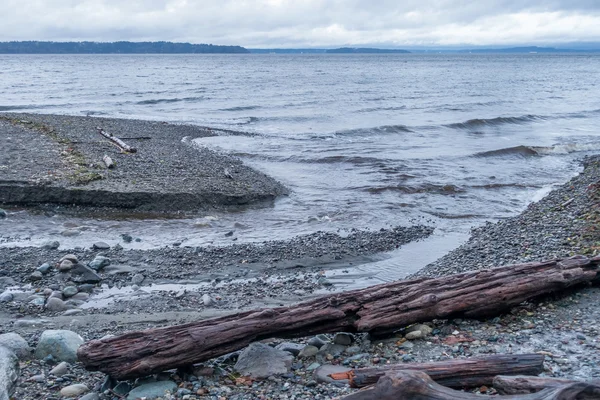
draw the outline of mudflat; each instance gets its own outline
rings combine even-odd
[[[171,212],[237,206],[269,202],[289,191],[274,179],[245,165],[237,158],[195,145],[193,139],[215,135],[210,129],[197,126],[173,124],[162,122],[89,117],[25,114],[0,114],[0,139],[3,144],[0,148],[0,203],[19,205],[53,204],[134,209],[142,211],[164,211]],[[136,149],[135,153],[125,152],[114,143],[100,134],[97,127],[115,136]],[[108,169],[103,160],[104,156],[110,157],[115,167]]]

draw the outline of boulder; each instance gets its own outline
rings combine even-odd
[[[8,400],[14,391],[20,373],[19,366],[19,362],[17,356],[9,349],[3,346],[0,346],[0,400]]]
[[[77,350],[84,341],[77,333],[66,330],[47,330],[42,333],[35,351],[35,357],[42,360],[50,354],[55,360],[73,363],[78,361],[77,354]]]
[[[234,369],[244,376],[250,376],[254,378],[267,378],[274,375],[283,374],[289,372],[294,357],[286,351],[279,350],[259,342],[251,344],[241,352],[235,365]]]
[[[31,355],[31,349],[26,340],[17,333],[9,332],[10,333],[0,334],[0,346],[3,346],[10,350],[21,360],[28,359]]]

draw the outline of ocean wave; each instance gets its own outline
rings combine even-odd
[[[405,110],[407,106],[403,105],[401,106],[380,107],[374,107],[361,109],[356,112],[364,113],[380,111],[396,111]]]
[[[4,106],[0,105],[0,112],[5,111],[21,110],[26,109],[39,109],[47,107],[52,107],[50,106],[30,105],[18,105]]]
[[[402,133],[409,133],[414,131],[405,125],[386,125],[382,126],[370,128],[362,128],[337,131],[333,134],[336,136],[356,136],[375,133],[376,134]]]
[[[255,105],[253,106],[241,106],[219,109],[219,111],[242,111],[253,110],[261,108],[261,106]]]
[[[473,157],[490,157],[513,156],[528,157],[533,156],[562,155],[576,152],[595,151],[600,150],[600,142],[593,142],[591,143],[571,143],[559,144],[551,146],[527,146],[523,145],[511,147],[477,153]]]
[[[479,128],[487,126],[497,126],[509,124],[523,124],[531,122],[538,120],[544,120],[548,118],[544,116],[534,115],[524,115],[517,117],[500,117],[485,119],[471,119],[464,122],[458,123],[446,124],[445,126],[450,128],[457,129],[470,129]]]
[[[446,195],[452,195],[465,192],[465,189],[453,184],[440,185],[438,184],[424,184],[420,185],[395,185],[374,187],[370,187],[363,189],[366,192],[377,194],[385,192],[399,192],[407,194],[432,193]]]
[[[205,97],[201,96],[199,97],[174,98],[168,98],[152,99],[144,100],[137,102],[136,103],[136,104],[141,105],[153,105],[163,103],[189,102],[201,101],[206,99]]]

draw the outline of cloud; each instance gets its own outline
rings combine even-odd
[[[391,46],[430,45],[477,45],[574,42],[579,41],[600,41],[600,3],[596,0],[537,0],[494,0],[484,1],[450,0],[378,0],[132,0],[128,1],[116,0],[4,0],[3,11],[0,15],[0,40],[85,40],[104,41],[127,40],[135,41],[154,40],[187,41],[197,43],[237,44],[249,47],[330,46],[376,44]]]

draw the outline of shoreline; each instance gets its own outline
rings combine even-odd
[[[0,164],[4,175],[0,183],[0,204],[34,206],[48,203],[63,206],[82,206],[90,208],[104,208],[109,207],[134,210],[139,212],[154,211],[174,213],[215,208],[232,208],[250,205],[267,205],[278,197],[288,194],[288,189],[274,179],[245,165],[237,158],[194,145],[192,139],[216,135],[209,129],[197,126],[173,124],[163,122],[113,118],[14,113],[0,113],[0,133],[5,143],[0,152]],[[97,132],[97,126],[119,138],[138,150],[134,153],[126,153]],[[108,169],[102,161],[106,154],[116,165]]]
[[[0,250],[0,281],[6,285],[8,278],[32,285],[33,293],[17,298],[0,312],[2,322],[0,333],[13,332],[21,334],[33,348],[43,330],[60,328],[75,331],[88,340],[133,329],[169,325],[217,315],[234,309],[281,304],[282,297],[299,301],[331,286],[322,275],[322,267],[332,244],[344,242],[333,234],[317,234],[265,246],[260,256],[256,245],[230,246],[226,248],[139,250],[103,249],[75,251],[76,256],[87,262],[99,255],[110,256],[114,268],[132,267],[109,276],[110,265],[102,272],[116,289],[146,285],[134,280],[138,274],[158,286],[169,275],[169,281],[189,282],[200,273],[209,280],[196,293],[176,288],[142,299],[133,307],[120,299],[108,313],[101,310],[76,312],[76,301],[68,305],[68,309],[51,311],[43,307],[48,295],[59,295],[68,281],[60,281],[57,273],[31,281],[30,276],[41,262],[54,263],[70,251],[28,248]],[[171,373],[161,374],[162,378],[172,380],[183,390],[173,398],[204,399],[284,399],[293,395],[298,399],[329,399],[353,391],[343,385],[321,382],[314,366],[335,365],[354,367],[432,361],[481,355],[538,352],[546,355],[543,375],[583,380],[600,377],[600,330],[596,327],[600,316],[600,287],[589,286],[527,302],[509,312],[487,320],[454,319],[425,322],[433,330],[430,336],[408,341],[400,333],[392,338],[375,339],[366,334],[352,335],[352,344],[333,354],[324,351],[306,358],[295,356],[293,369],[286,374],[255,382],[251,386],[241,385],[230,379],[236,354],[202,364],[213,372],[207,376]],[[578,254],[597,255],[600,236],[591,228],[600,218],[599,206],[600,156],[586,158],[581,173],[514,217],[474,229],[468,242],[416,273],[414,277],[437,276],[511,263],[562,257]],[[105,377],[102,373],[84,371],[79,363],[69,366],[71,378],[58,381],[48,373],[54,364],[34,359],[24,370],[16,394],[21,400],[35,399],[41,392],[49,398],[69,383],[84,383],[103,400],[112,398],[100,388]],[[368,254],[378,254],[396,243],[405,243],[427,234],[427,229],[414,227],[380,232],[358,232],[355,238],[343,245],[344,253],[340,259],[331,256],[329,261],[340,265],[359,262],[360,248],[367,242]],[[301,338],[292,342],[303,349],[312,338]],[[494,388],[478,388],[476,393],[494,394]],[[256,277],[256,281],[250,284],[236,280]],[[273,339],[266,342],[280,346],[284,341]],[[334,338],[326,335],[322,340],[330,342]],[[34,378],[43,373],[44,379]]]

